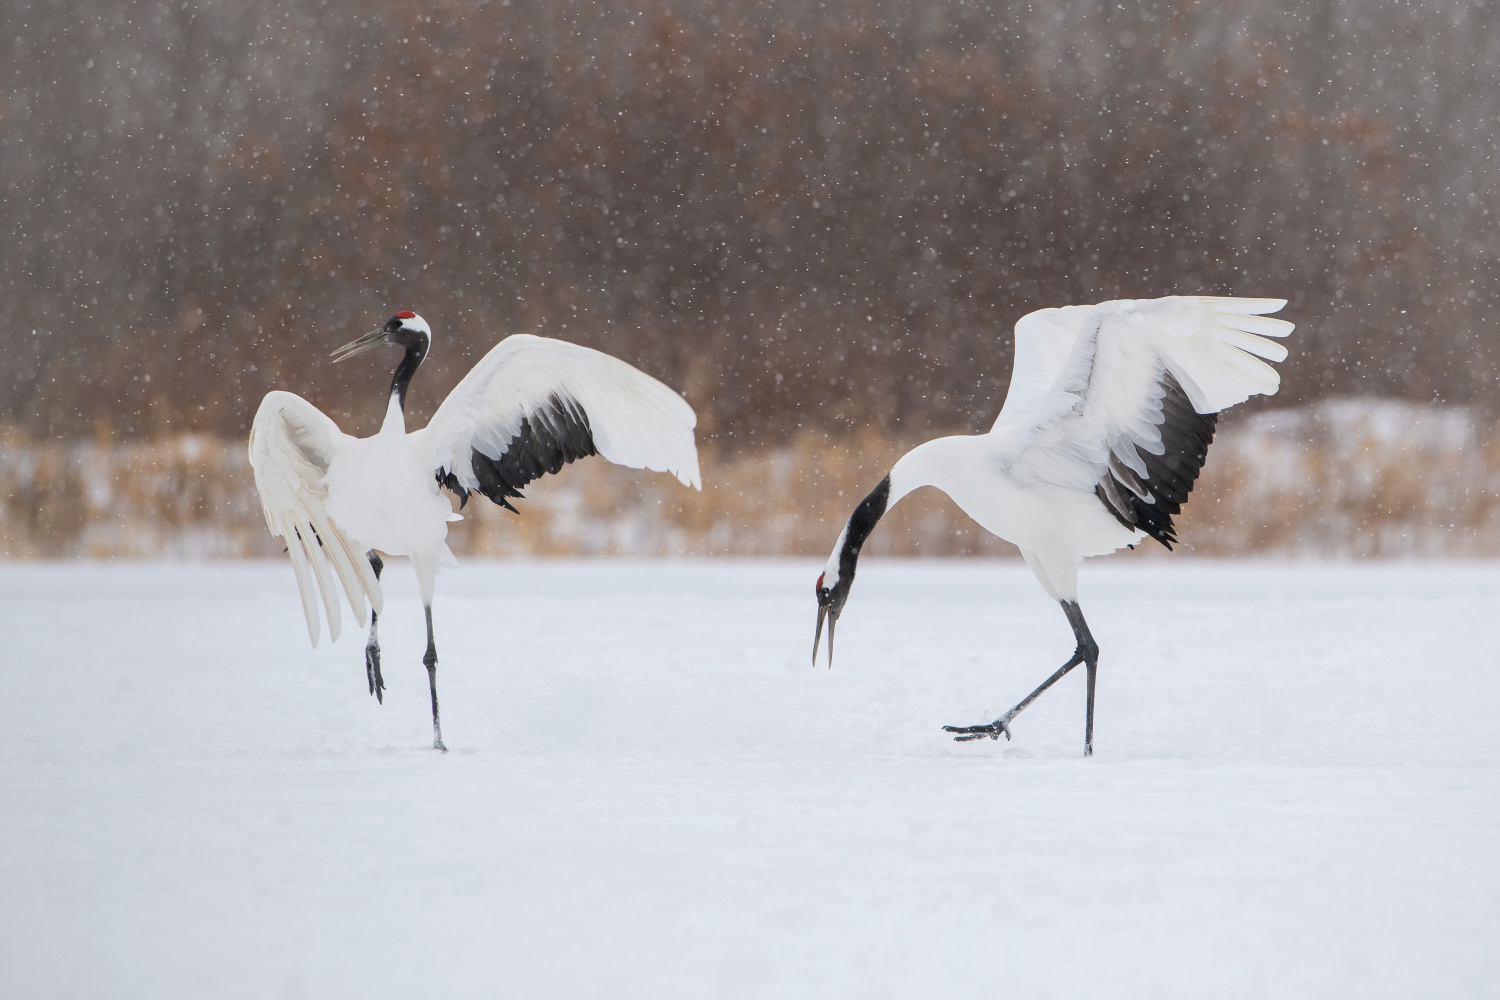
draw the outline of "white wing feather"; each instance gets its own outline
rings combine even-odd
[[[1146,472],[1137,450],[1162,455],[1161,423],[1164,372],[1172,374],[1198,414],[1216,413],[1255,394],[1275,394],[1280,375],[1263,360],[1284,361],[1286,347],[1264,337],[1287,337],[1294,324],[1263,315],[1283,308],[1285,300],[1200,297],[1170,297],[1152,300],[1119,300],[1093,305],[1040,310],[1022,318],[1016,325],[1016,357],[1010,391],[992,432],[1007,435],[1012,470],[1037,481],[1091,490],[1113,455],[1141,476]]]
[[[523,420],[543,410],[554,394],[581,410],[586,416],[597,453],[618,465],[672,473],[682,484],[702,489],[693,431],[697,416],[685,400],[670,388],[619,359],[576,344],[519,333],[506,338],[491,350],[452,391],[423,432],[440,468],[450,469],[464,488],[472,490],[478,487],[469,459],[472,448],[494,459],[501,456],[520,432]]]
[[[347,438],[330,418],[294,393],[274,391],[265,396],[253,423],[249,443],[249,456],[270,534],[284,538],[295,570],[311,642],[316,647],[321,635],[316,601],[320,595],[329,623],[330,638],[336,642],[341,630],[339,595],[329,565],[341,585],[357,623],[364,625],[366,597],[377,613],[384,609],[381,589],[362,547],[348,537],[329,516],[326,507],[328,491],[324,480],[331,460]]]

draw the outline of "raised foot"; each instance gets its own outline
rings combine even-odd
[[[954,740],[960,742],[981,739],[985,737],[996,739],[1003,734],[1008,741],[1012,738],[1006,720],[1001,719],[989,724],[963,727],[943,726],[944,731],[957,734]]]
[[[380,662],[380,650],[378,646],[372,645],[366,645],[365,654],[369,693],[376,697],[378,702],[383,703],[383,697],[384,685]]]

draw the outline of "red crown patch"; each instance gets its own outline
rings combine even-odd
[[[416,314],[413,312],[406,309],[395,314],[397,318],[404,319],[412,319],[416,318]]]

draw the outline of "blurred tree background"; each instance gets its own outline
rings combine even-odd
[[[0,38],[0,285],[9,319],[0,328],[0,420],[35,436],[243,434],[263,392],[280,386],[304,394],[354,432],[374,430],[389,369],[362,362],[332,368],[327,351],[407,307],[435,326],[433,368],[412,393],[421,418],[492,343],[513,331],[537,332],[589,344],[626,358],[682,390],[703,416],[704,438],[731,452],[787,442],[803,426],[838,434],[865,422],[894,438],[988,426],[1009,380],[1010,325],[1038,306],[1179,292],[1286,296],[1299,328],[1278,406],[1336,393],[1486,405],[1495,376],[1500,43],[1491,0],[1305,0],[1113,3],[1096,0],[849,0],[567,2],[549,0],[4,0]]]

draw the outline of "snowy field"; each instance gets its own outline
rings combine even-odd
[[[366,695],[359,634],[309,649],[289,565],[0,565],[4,636],[0,684],[0,994],[9,997],[1181,997],[1497,997],[1500,979],[1500,565],[1211,563],[1114,560],[1083,568],[1083,605],[1102,648],[1095,758],[1082,760],[1083,671],[1075,672],[1016,721],[1014,742],[954,744],[939,726],[991,721],[1072,652],[1067,623],[1019,563],[866,562],[839,630],[835,669],[811,668],[813,563],[468,563],[440,580],[436,615],[446,756],[431,751],[420,610],[407,566],[387,569],[386,705]]]

